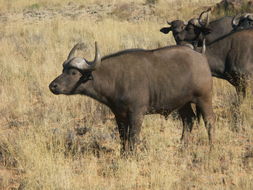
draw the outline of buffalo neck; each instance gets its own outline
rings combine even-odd
[[[211,43],[206,46],[206,50],[205,54],[208,60],[208,63],[210,67],[211,73],[212,71],[212,76],[219,78],[225,79],[226,77],[226,69],[227,56],[229,53],[231,45],[231,42],[228,40],[218,40],[216,41]],[[198,51],[200,51],[199,49]]]
[[[211,22],[207,27],[211,29],[211,33],[206,35],[206,44],[211,43],[220,38],[229,34],[233,29],[231,23],[233,19],[234,18],[230,16],[226,16]]]
[[[111,89],[112,88],[111,84],[113,83],[113,79],[110,73],[104,73],[99,66],[99,68],[92,72],[92,80],[88,81],[85,85],[85,89],[82,92],[83,95],[86,95],[108,106],[110,106],[110,98],[113,95]]]

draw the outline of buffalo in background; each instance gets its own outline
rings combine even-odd
[[[252,14],[245,14],[241,16],[230,17],[224,24],[226,27],[230,19],[230,28],[231,32],[227,31],[227,34],[223,34],[224,30],[220,33],[217,32],[220,27],[214,28],[213,23],[221,23],[222,19],[227,18],[225,17],[219,20],[214,21],[209,23],[209,17],[208,12],[211,10],[208,10],[201,13],[198,19],[191,19],[181,32],[177,33],[175,37],[177,44],[182,44],[189,43],[196,47],[202,46],[205,38],[206,44],[206,54],[211,71],[213,76],[226,80],[232,84],[236,88],[237,94],[241,97],[245,97],[247,88],[251,83],[253,71],[253,29],[245,29],[246,25],[242,25],[251,20],[252,18]],[[202,17],[204,13],[208,13],[204,23]],[[209,38],[214,36],[216,38]],[[236,28],[240,28],[237,31]]]
[[[205,36],[206,42],[207,44],[229,33],[233,30],[232,24],[233,18],[232,16],[226,16],[216,20],[210,22],[208,15],[205,19],[203,15],[208,14],[211,9],[207,9],[209,10],[204,11],[200,14],[199,18],[195,18],[191,19],[187,22],[185,22],[181,20],[177,20],[170,22],[167,23],[172,25],[170,26],[172,27],[165,27],[160,30],[161,32],[165,34],[169,33],[169,31],[172,31],[174,39],[178,45],[182,40],[182,38],[183,37],[179,38],[179,34],[180,32],[181,34],[180,35],[185,35],[183,38],[195,46],[196,46],[199,41],[199,37],[203,39],[203,33]],[[190,31],[182,34],[181,31]],[[191,31],[194,30],[193,34]]]

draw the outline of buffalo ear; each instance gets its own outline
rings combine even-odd
[[[165,28],[161,28],[160,31],[161,32],[165,34],[167,34],[172,30],[171,27],[163,27]]]
[[[201,27],[201,32],[205,35],[207,35],[211,33],[212,31],[212,29],[204,27],[202,29]]]

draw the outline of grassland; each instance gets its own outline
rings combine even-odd
[[[250,93],[239,110],[240,118],[236,127],[234,121],[234,112],[235,90],[228,83],[214,78],[213,103],[216,116],[216,140],[214,150],[209,152],[207,136],[203,123],[194,128],[189,145],[186,149],[179,141],[182,128],[181,122],[172,118],[166,120],[158,115],[146,116],[143,125],[141,136],[142,142],[137,155],[127,159],[121,158],[119,154],[119,139],[113,117],[109,110],[100,104],[84,96],[55,96],[49,92],[48,85],[62,70],[62,63],[66,58],[70,49],[76,42],[83,41],[88,47],[81,55],[92,60],[94,52],[94,40],[98,41],[101,51],[103,55],[127,48],[155,48],[175,43],[171,35],[165,36],[158,30],[166,24],[166,19],[188,18],[193,14],[197,14],[202,8],[217,2],[213,0],[206,1],[202,0],[184,1],[169,0],[152,1],[137,0],[132,3],[125,0],[118,1],[114,0],[103,2],[99,0],[76,1],[72,3],[66,0],[44,1],[26,0],[13,1],[0,0],[0,154],[0,189],[12,189],[77,190],[81,189],[100,190],[104,189],[113,190],[176,189],[180,190],[193,189],[219,189],[249,190],[253,189],[253,97]],[[79,127],[85,127],[90,129],[85,135],[76,137],[69,147],[67,135]]]

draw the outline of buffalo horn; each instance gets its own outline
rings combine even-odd
[[[68,56],[67,60],[68,60],[74,57],[74,55],[77,49],[83,49],[85,47],[84,44],[85,43],[77,43],[71,50]]]
[[[211,10],[211,8],[208,8],[208,9],[202,12],[199,17],[198,21],[201,26],[207,27],[209,24],[210,19],[209,18],[209,13]],[[207,12],[207,16],[205,24],[201,21],[204,20],[202,18],[205,12],[206,14]]]
[[[242,15],[241,14],[237,14],[237,15],[233,17],[232,22],[232,26],[234,27],[238,25],[239,23],[240,18],[241,20]]]
[[[202,26],[199,21],[199,19],[195,19],[197,18],[193,19],[190,21],[193,25],[194,25],[198,27],[201,27]]]
[[[97,44],[97,42],[95,42],[95,56],[94,60],[89,62],[83,58],[77,57],[72,60],[69,59],[73,58],[75,50],[79,48],[81,44],[80,43],[75,45],[72,49],[69,56],[67,61],[65,61],[64,65],[68,65],[69,64],[71,66],[84,71],[95,70],[95,68],[99,66],[101,62],[101,58],[99,50]]]
[[[100,52],[96,41],[95,44],[95,57],[93,61],[92,62],[88,62],[89,67],[86,69],[93,70],[100,65],[101,61],[101,57]]]
[[[206,50],[206,39],[204,37],[202,44],[203,42],[202,49],[201,53],[204,54],[205,54]]]
[[[247,18],[252,21],[253,21],[253,14],[247,14]]]
[[[238,25],[241,18],[246,18],[253,21],[253,14],[251,13],[246,13],[244,14],[239,14],[235,16],[234,17],[232,21],[232,26],[234,27]]]

